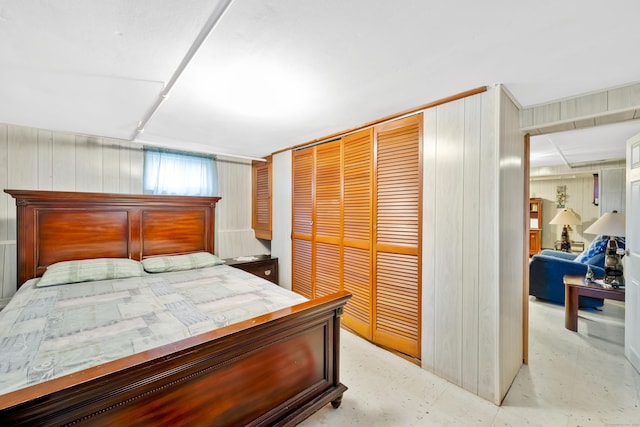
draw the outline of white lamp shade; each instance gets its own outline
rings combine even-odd
[[[558,212],[550,222],[550,224],[563,225],[575,225],[580,223],[580,221],[574,213],[568,209],[565,208]]]
[[[616,211],[608,212],[604,214],[583,232],[598,235],[621,237],[625,237],[625,215]]]

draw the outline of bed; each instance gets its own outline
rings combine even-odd
[[[329,402],[337,408],[347,387],[339,382],[340,315],[350,295],[344,291],[286,307],[93,366],[0,395],[0,419],[7,425],[56,425],[79,424],[106,425],[295,425]],[[143,262],[171,256],[180,257],[200,253],[214,254],[215,206],[219,198],[12,190],[4,190],[16,199],[17,213],[18,282],[25,290],[52,265],[79,259],[124,258]]]

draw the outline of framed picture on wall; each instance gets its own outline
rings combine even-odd
[[[566,185],[558,185],[556,191],[556,199],[557,203],[556,207],[559,208],[565,208],[566,196]]]

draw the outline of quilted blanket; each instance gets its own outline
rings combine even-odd
[[[303,297],[241,270],[224,265],[179,272],[151,274],[141,277],[70,284],[38,288],[34,279],[22,286],[9,303],[0,313],[0,395],[8,392],[188,337],[306,301]]]

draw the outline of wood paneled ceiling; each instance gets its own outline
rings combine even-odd
[[[639,31],[635,30],[640,12],[640,2],[617,0],[588,6],[580,0],[520,2],[504,0],[471,1],[303,0],[91,0],[0,0],[0,122],[137,141],[180,149],[261,157],[277,150],[349,128],[479,86],[504,84],[523,107],[640,81]],[[138,132],[141,123],[145,124],[143,133]]]

